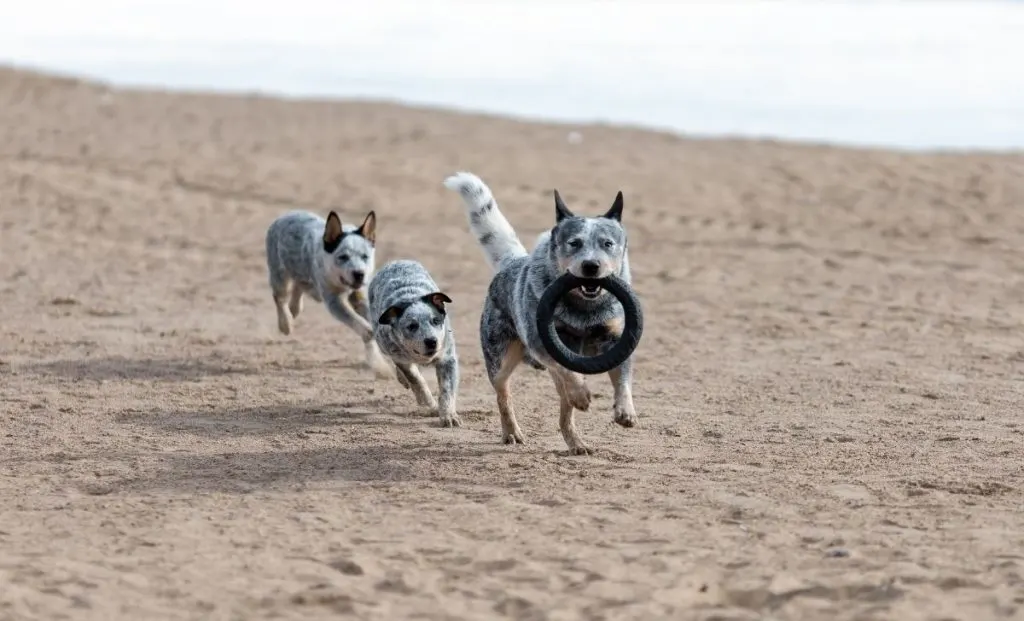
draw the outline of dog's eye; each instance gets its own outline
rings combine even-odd
[[[368,255],[364,254],[360,256],[363,261],[367,261],[368,259]]]
[[[444,320],[440,317],[434,317],[432,320],[432,324],[435,326],[441,326]]]
[[[407,325],[407,330],[411,332],[415,332],[417,331],[419,327],[418,323],[411,323]]]
[[[610,240],[605,240],[603,243],[603,247],[606,249],[610,249],[614,247],[614,242]]]
[[[575,239],[568,241],[568,245],[573,249],[577,249],[581,248],[583,244],[581,240]]]
[[[350,257],[346,254],[343,254],[339,256],[339,260],[343,262],[347,262],[348,261]]]

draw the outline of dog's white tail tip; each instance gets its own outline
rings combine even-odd
[[[464,171],[459,171],[446,178],[443,182],[444,186],[452,190],[458,191],[468,187],[483,185],[482,180],[476,175],[472,173]]]

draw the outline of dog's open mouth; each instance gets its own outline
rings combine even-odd
[[[595,299],[601,294],[602,290],[600,286],[594,285],[584,285],[579,287],[579,291],[581,296],[587,299]]]

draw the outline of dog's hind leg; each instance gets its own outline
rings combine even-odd
[[[490,349],[485,349],[485,362],[487,367],[489,378],[495,391],[502,429],[502,443],[507,444],[524,444],[525,440],[516,418],[511,396],[510,383],[511,377],[514,371],[524,359],[524,348],[521,342],[517,340],[512,340],[501,347]]]
[[[511,397],[510,382],[512,374],[524,359],[526,355],[524,344],[517,338],[514,326],[507,316],[498,309],[489,296],[485,301],[480,320],[480,338],[487,375],[495,391],[502,429],[502,442],[506,444],[525,444],[524,436],[517,422]]]
[[[280,259],[277,236],[272,226],[266,237],[266,257],[268,272],[268,280],[277,312],[279,331],[285,335],[290,335],[293,325],[293,315],[288,307],[294,289],[298,289]]]
[[[290,296],[288,307],[293,320],[299,316],[303,309],[303,303],[304,293],[301,287],[293,285]]]
[[[569,449],[570,454],[577,455],[592,455],[594,451],[585,444],[579,434],[574,421],[574,408],[569,396],[569,391],[565,383],[564,377],[553,369],[550,372],[560,399],[559,429]]]
[[[292,281],[285,281],[276,283],[272,281],[273,297],[277,312],[279,332],[285,335],[290,335],[293,327],[293,315],[289,307],[289,303],[294,296],[297,289]]]
[[[402,373],[409,380],[410,386],[414,393],[418,404],[432,409],[436,409],[438,405],[417,366],[413,364],[396,363],[396,367],[399,373]]]

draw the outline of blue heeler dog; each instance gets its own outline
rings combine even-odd
[[[608,212],[599,217],[574,216],[555,190],[555,226],[539,236],[534,250],[528,253],[499,209],[490,189],[478,176],[463,171],[445,179],[444,186],[461,193],[471,228],[495,273],[490,283],[480,322],[480,335],[487,372],[496,394],[502,426],[502,440],[508,444],[524,443],[523,435],[515,416],[510,394],[510,376],[521,361],[550,372],[560,399],[559,429],[572,454],[589,454],[593,451],[582,441],[574,422],[574,408],[586,412],[592,397],[582,375],[559,366],[544,350],[536,328],[537,303],[548,285],[565,271],[585,278],[603,278],[613,273],[630,283],[626,232],[621,223],[623,199],[620,191]],[[560,335],[567,346],[588,356],[612,347],[625,326],[621,303],[601,288],[582,287],[570,292],[556,308],[555,317]],[[632,357],[608,373],[614,389],[614,421],[626,428],[634,426],[638,419],[632,399]]]
[[[399,377],[414,391],[418,404],[436,410],[443,427],[461,427],[461,421],[456,411],[456,400],[459,381],[459,371],[455,340],[445,304],[452,301],[435,283],[424,266],[418,262],[409,260],[397,260],[388,263],[381,268],[369,286],[369,302],[375,340],[382,352],[395,363]],[[439,404],[434,398],[416,365],[431,365],[435,367],[439,393]]]
[[[277,309],[279,330],[287,336],[292,332],[294,319],[302,312],[304,294],[324,304],[332,316],[356,332],[363,339],[367,364],[381,377],[394,377],[390,367],[381,355],[373,338],[366,295],[366,286],[373,276],[376,216],[371,210],[360,226],[343,225],[338,215],[332,210],[326,219],[308,211],[292,211],[279,216],[269,227],[266,234],[266,253],[270,286]]]

